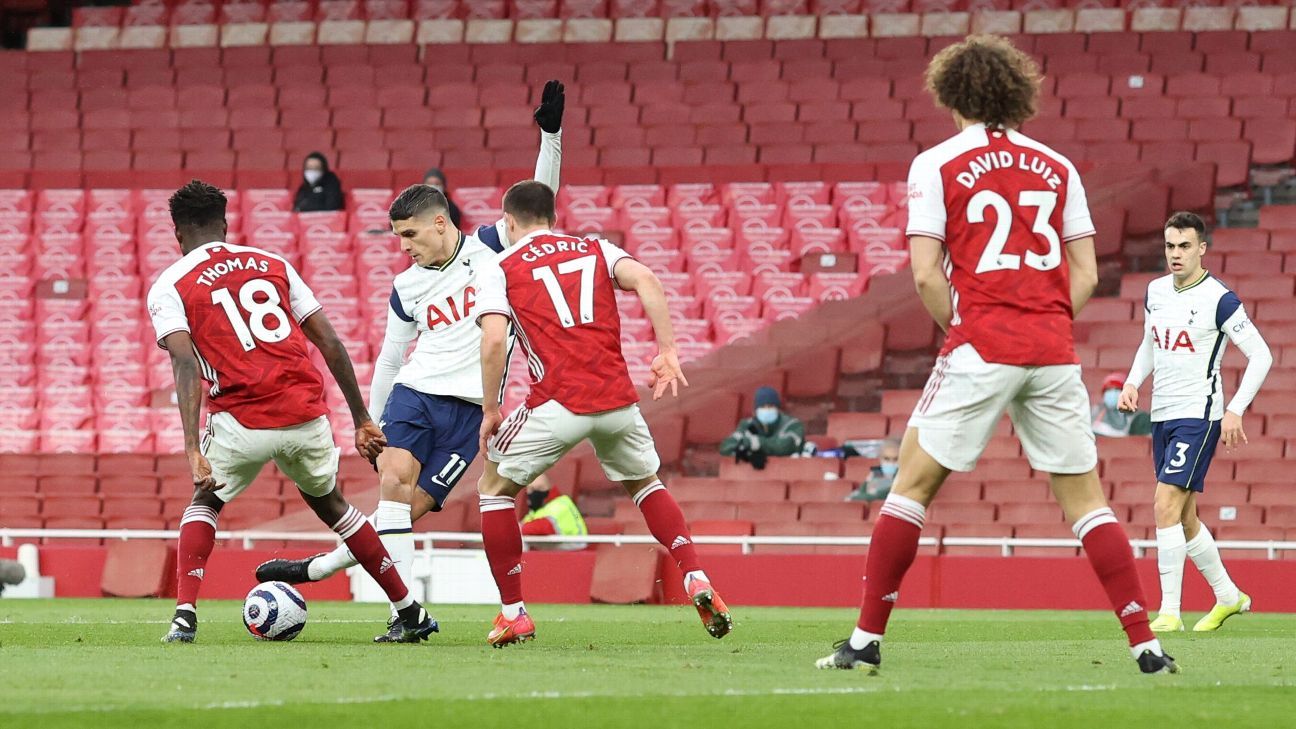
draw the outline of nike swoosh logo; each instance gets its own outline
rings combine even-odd
[[[1184,469],[1170,469],[1168,468],[1163,471],[1167,474],[1174,474],[1181,473]]]

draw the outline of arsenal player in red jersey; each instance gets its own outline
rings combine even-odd
[[[685,587],[710,635],[720,639],[732,629],[730,613],[702,570],[683,513],[656,473],[660,465],[651,434],[637,406],[638,397],[621,352],[619,312],[615,300],[615,288],[638,293],[658,340],[659,352],[651,366],[654,399],[687,383],[678,361],[664,291],[655,274],[611,242],[555,234],[549,230],[555,221],[554,191],[538,181],[524,181],[511,186],[502,202],[511,245],[479,273],[478,321],[482,328],[483,423],[480,429],[488,463],[479,484],[483,541],[503,606],[487,638],[495,648],[534,637],[535,627],[522,602],[521,536],[514,510],[514,496],[581,441],[590,440],[609,480],[620,482],[643,514],[652,534],[671,554],[685,575]],[[503,421],[498,397],[506,359],[506,338],[510,322],[528,359],[532,387],[524,404]]]
[[[196,638],[198,593],[213,545],[220,509],[250,485],[267,461],[273,460],[298,486],[305,501],[343,540],[400,611],[403,642],[419,642],[437,629],[437,624],[410,595],[372,525],[343,498],[335,483],[339,456],[324,406],[323,379],[309,359],[308,341],[319,349],[348,402],[355,422],[357,451],[372,460],[385,445],[381,431],[369,418],[348,354],[309,288],[285,259],[260,249],[226,244],[226,198],[219,189],[194,179],[170,197],[170,211],[183,257],[160,274],[148,293],[148,307],[159,345],[170,354],[195,494],[182,519],[177,556],[177,608],[164,642],[192,643]],[[200,380],[208,382],[208,424],[200,440],[198,422],[203,396]]]
[[[947,338],[902,441],[898,474],[873,529],[859,622],[851,637],[816,664],[821,668],[877,668],[888,618],[899,598],[902,578],[914,560],[927,508],[951,471],[972,471],[1006,409],[1033,469],[1050,474],[1051,488],[1088,557],[1128,637],[1133,655],[1144,673],[1174,672],[1177,668],[1150,631],[1145,601],[1126,534],[1109,508],[1096,471],[1097,454],[1088,416],[1088,400],[1073,347],[1072,321],[1090,297],[1097,282],[1093,227],[1079,174],[1067,158],[1017,130],[1035,111],[1040,75],[1034,61],[1000,37],[973,36],[938,53],[927,68],[926,85],[938,104],[951,112],[958,134],[918,155],[909,175],[908,229],[913,276],[924,304]]]

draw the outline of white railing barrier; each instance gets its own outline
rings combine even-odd
[[[0,546],[12,547],[17,539],[104,539],[119,540],[142,539],[178,539],[178,530],[138,530],[40,529],[0,528]],[[753,546],[768,545],[815,546],[869,546],[871,537],[742,535],[728,536],[696,535],[692,541],[705,545],[741,545],[743,554],[751,554]],[[1001,556],[1012,556],[1016,547],[1035,547],[1073,549],[1081,546],[1081,541],[1071,538],[961,537],[922,537],[919,542],[920,547],[999,547]],[[248,530],[244,531],[218,531],[215,538],[226,541],[239,541],[248,549],[263,541],[336,542],[336,535],[330,532],[271,531]],[[611,535],[557,536],[524,536],[525,542],[535,544],[657,544],[651,535]],[[1216,540],[1220,549],[1263,551],[1267,560],[1279,559],[1279,552],[1296,550],[1296,541],[1262,541]],[[416,542],[425,550],[433,551],[435,541],[480,543],[483,537],[477,532],[423,532],[414,534]],[[1130,540],[1135,556],[1142,557],[1146,551],[1155,549],[1155,540]]]

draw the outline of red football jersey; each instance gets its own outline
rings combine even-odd
[[[953,319],[941,354],[969,341],[985,361],[1022,366],[1039,366],[1077,363],[1073,342],[1069,273],[1064,244],[1095,234],[1078,171],[1064,156],[1016,131],[989,131],[982,125],[975,125],[917,156],[910,169],[907,234],[941,239],[945,243],[947,272],[952,286]]]
[[[529,236],[499,255],[479,276],[478,317],[488,313],[508,314],[529,363],[532,385],[525,405],[530,409],[554,399],[575,414],[590,414],[622,408],[639,401],[621,351],[621,324],[615,296],[614,265],[629,254],[607,241],[583,239],[543,231]]]
[[[205,380],[211,383],[207,408],[212,412],[228,411],[241,425],[255,430],[292,426],[326,415],[322,376],[310,360],[308,341],[298,324],[321,308],[309,288],[287,261],[276,255],[254,248],[215,242],[192,251],[163,272],[149,290],[148,306],[159,347],[166,336],[177,331],[190,332]]]

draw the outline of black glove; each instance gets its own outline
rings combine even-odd
[[[560,81],[550,80],[546,84],[542,93],[541,103],[534,112],[534,118],[539,127],[547,133],[557,133],[562,127],[562,122],[565,100],[564,86]]]

